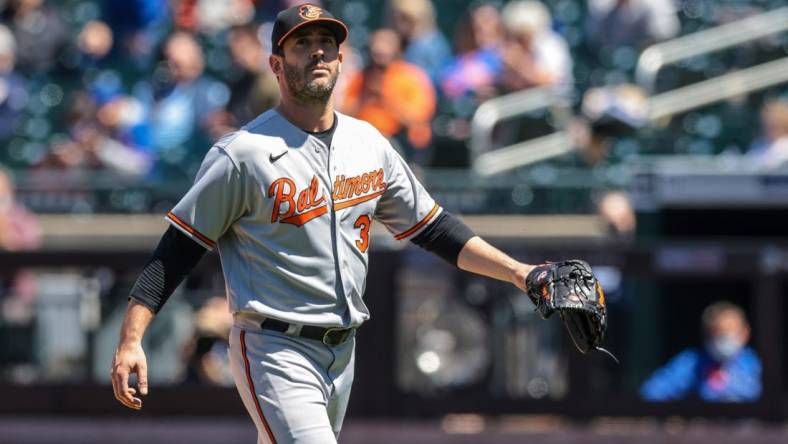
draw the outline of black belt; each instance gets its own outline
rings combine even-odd
[[[337,346],[342,344],[350,338],[355,330],[355,328],[330,328],[305,325],[301,327],[296,336],[319,341],[329,346]],[[260,328],[285,333],[290,329],[291,325],[286,322],[271,318],[267,318],[260,323]]]

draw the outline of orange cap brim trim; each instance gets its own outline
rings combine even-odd
[[[346,25],[341,21],[336,19],[328,18],[319,18],[317,19],[309,20],[297,25],[292,28],[280,38],[277,42],[277,46],[281,47],[284,40],[296,31],[306,26],[310,26],[315,24],[324,23],[329,23],[338,24],[342,28],[344,32],[344,36],[341,40],[337,42],[338,45],[342,43],[348,37],[349,31]]]

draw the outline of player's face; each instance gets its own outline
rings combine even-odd
[[[282,68],[279,74],[284,76],[287,89],[292,96],[303,102],[327,102],[334,88],[340,69],[342,57],[333,34],[324,28],[317,26],[311,26],[298,31],[292,36],[288,37],[283,44]]]

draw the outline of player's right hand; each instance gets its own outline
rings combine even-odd
[[[137,374],[138,389],[140,395],[148,395],[147,365],[146,358],[141,343],[135,342],[133,343],[120,343],[115,353],[110,374],[113,388],[116,399],[127,407],[137,410],[142,409],[142,399],[133,395],[137,394],[137,389],[129,386],[129,376],[133,373]]]

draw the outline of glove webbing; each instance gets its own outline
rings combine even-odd
[[[593,349],[602,352],[608,356],[612,359],[618,364],[621,362],[608,350],[599,346],[594,346]],[[581,322],[582,328],[587,330],[589,327],[588,323],[584,322]],[[575,339],[574,336],[570,333],[570,337],[574,343]],[[591,332],[586,331],[585,334],[587,336],[594,336],[589,333]],[[563,314],[564,313],[560,313],[561,317],[565,321]],[[582,352],[581,348],[575,344],[578,349]],[[567,310],[572,310],[571,308]]]

